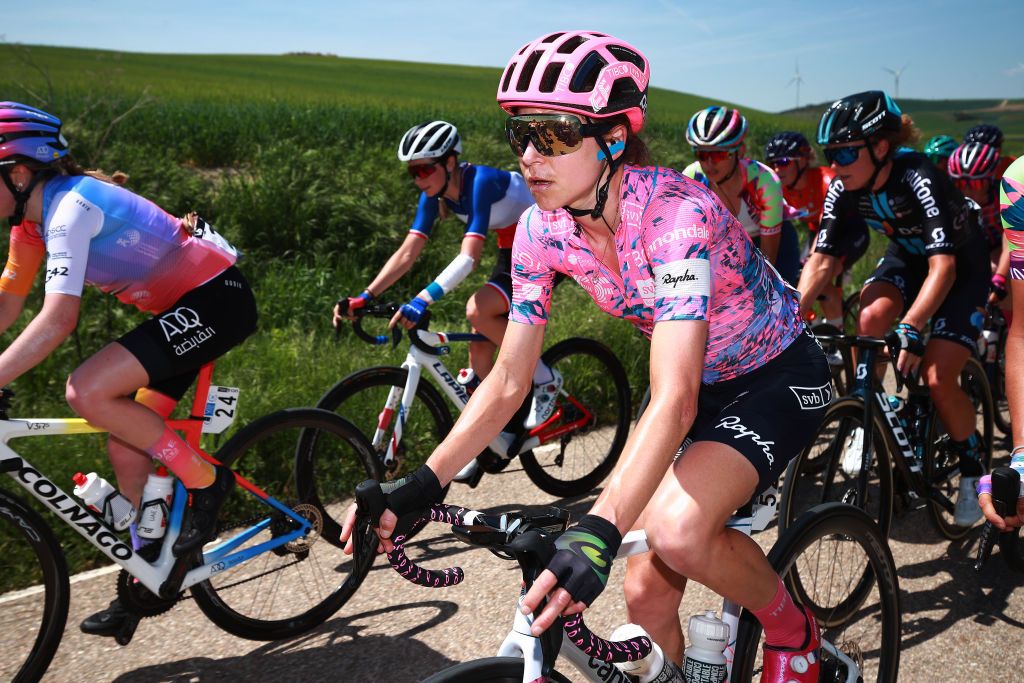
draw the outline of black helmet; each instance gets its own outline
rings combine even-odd
[[[1002,148],[1003,138],[1003,133],[999,127],[991,124],[980,124],[968,129],[964,136],[964,143],[976,142],[992,146],[998,148]]]
[[[817,143],[825,145],[865,140],[882,131],[899,131],[902,124],[902,113],[899,107],[889,95],[882,91],[867,91],[842,98],[834,102],[822,116],[817,133]]]
[[[807,156],[810,151],[810,143],[804,135],[798,132],[790,131],[783,131],[772,136],[765,145],[764,154],[765,161],[769,163],[776,159],[802,157]]]

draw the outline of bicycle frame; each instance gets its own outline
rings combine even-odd
[[[530,630],[534,615],[523,615],[519,609],[525,592],[525,587],[517,603],[511,630],[498,649],[497,656],[522,658],[524,662],[524,683],[541,680],[543,667],[542,637],[532,636]],[[627,676],[610,663],[591,657],[575,646],[563,631],[559,654],[571,663],[586,680],[596,683],[627,683]],[[749,508],[749,513],[745,510],[730,519],[727,525],[749,536],[754,532],[763,531],[775,517],[779,491],[773,487],[763,493]],[[727,681],[731,677],[742,607],[724,598],[722,620],[729,626],[730,640],[725,651],[728,672]],[[650,551],[645,530],[629,531],[625,536],[616,557],[620,559]],[[822,647],[845,664],[848,672],[846,683],[856,683],[860,671],[855,662],[833,644],[823,639]]]
[[[101,518],[59,487],[10,447],[9,441],[15,438],[105,433],[81,418],[64,419],[0,419],[0,470],[53,512],[111,560],[126,570],[154,594],[161,595],[176,563],[171,549],[181,530],[188,494],[181,481],[176,481],[167,528],[159,558],[151,563],[142,558]],[[189,571],[173,593],[209,579],[216,574],[305,535],[312,524],[236,473],[236,482],[267,505],[292,519],[300,528],[254,547],[232,552],[270,524],[268,517],[256,524],[204,551],[202,563]],[[167,424],[174,429],[185,432],[187,442],[204,458],[213,463],[218,462],[199,447],[212,372],[212,363],[202,367],[190,417],[183,420],[168,420]]]
[[[451,342],[485,341],[486,337],[478,334],[433,332],[425,330],[411,330],[410,335],[414,340],[401,367],[409,373],[404,388],[394,387],[390,390],[385,405],[378,418],[378,424],[371,441],[375,450],[379,451],[393,419],[397,416],[397,421],[384,455],[383,463],[389,469],[394,467],[397,447],[401,440],[407,418],[412,408],[418,386],[425,372],[431,377],[461,413],[470,398],[464,387],[458,383],[440,358],[450,351],[445,345]],[[556,409],[555,413],[543,424],[532,429],[515,452],[527,451],[572,431],[591,419],[591,414],[586,408],[563,390],[562,396],[572,402],[581,412],[584,417],[572,423],[560,425],[561,408]],[[498,456],[509,457],[516,454],[509,452],[514,442],[500,434],[488,446]]]

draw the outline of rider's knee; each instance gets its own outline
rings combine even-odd
[[[937,362],[926,363],[922,369],[922,379],[929,388],[933,395],[938,395],[941,400],[944,391],[947,391],[957,385],[960,373],[959,368],[950,367],[949,363]]]
[[[483,314],[476,295],[475,294],[469,298],[466,304],[466,317],[469,322],[475,326],[478,321],[483,317]]]
[[[648,531],[652,548],[674,568],[678,573],[698,581],[702,580],[715,562],[706,554],[716,533],[721,533],[724,529],[714,530],[702,520],[694,518],[686,519],[684,514],[683,518],[669,519],[665,516]]]
[[[77,372],[70,375],[66,383],[65,396],[68,403],[77,414],[84,417],[103,401],[106,397],[101,386],[83,379]]]

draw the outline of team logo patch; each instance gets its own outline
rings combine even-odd
[[[813,410],[825,407],[832,401],[832,386],[830,382],[818,387],[800,387],[790,386],[789,389],[793,392],[797,399],[799,405],[802,410]]]
[[[705,259],[692,258],[694,259],[681,259],[663,264],[654,265],[655,292],[657,297],[665,297],[674,298],[686,296],[710,296],[710,269],[709,262]]]

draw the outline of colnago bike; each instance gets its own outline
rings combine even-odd
[[[529,478],[547,494],[563,497],[582,495],[590,492],[613,470],[628,435],[631,406],[630,386],[623,366],[610,349],[596,340],[574,337],[558,342],[542,354],[543,361],[561,372],[564,382],[551,418],[529,431],[522,426],[530,397],[486,451],[478,456],[479,473],[499,473],[517,454]],[[450,352],[450,343],[486,340],[478,334],[429,331],[429,315],[417,328],[408,331],[410,346],[402,367],[380,366],[357,371],[338,382],[323,395],[316,407],[341,414],[361,428],[369,438],[387,479],[400,476],[419,467],[452,428],[453,420],[445,396],[461,413],[470,396],[441,359]],[[395,330],[391,336],[372,336],[361,328],[365,317],[390,319],[399,308],[394,304],[381,304],[358,309],[353,326],[358,338],[375,345],[397,343],[401,331]]]
[[[884,339],[860,336],[838,335],[821,338],[824,344],[859,348],[858,390],[833,402],[809,446],[791,461],[786,471],[780,505],[780,527],[785,528],[806,510],[822,502],[841,501],[860,507],[876,520],[884,535],[888,536],[897,492],[909,509],[927,506],[934,527],[951,541],[965,536],[971,528],[956,525],[952,515],[960,479],[958,456],[951,447],[926,386],[915,382],[907,384],[907,400],[891,398],[872,369],[887,346]],[[993,403],[984,371],[976,359],[969,357],[960,377],[960,385],[974,404],[978,431],[982,440],[982,461],[987,471],[991,459],[993,431]],[[897,380],[897,394],[903,389],[903,381],[896,369],[896,353],[887,354]]]
[[[141,618],[162,614],[182,599],[187,588],[207,617],[228,632],[247,639],[270,640],[290,637],[321,624],[344,603],[368,572],[374,556],[362,542],[353,560],[342,553],[339,532],[314,492],[312,463],[329,459],[354,482],[380,475],[367,440],[355,427],[334,413],[310,408],[284,410],[259,418],[235,433],[212,458],[198,447],[206,416],[215,416],[218,410],[233,412],[238,390],[210,386],[212,364],[202,368],[190,418],[168,421],[204,458],[232,466],[239,486],[219,512],[216,539],[190,555],[174,558],[171,547],[181,531],[188,495],[181,483],[176,481],[166,534],[161,541],[134,551],[126,531],[120,534],[12,448],[14,439],[101,433],[82,419],[8,419],[6,397],[0,407],[0,470],[122,569],[116,580],[117,596],[131,615],[115,638],[122,645],[129,643]],[[42,516],[15,494],[0,488],[0,576],[4,586],[0,600],[0,680],[33,681],[42,677],[58,648],[68,614],[70,587],[64,553],[51,529]],[[250,482],[240,470],[266,483],[266,490]],[[350,483],[346,500],[327,499],[343,506],[352,498]]]
[[[776,542],[768,557],[798,601],[811,608],[822,629],[821,681],[849,683],[895,681],[898,673],[901,611],[898,583],[893,558],[875,523],[857,508],[834,502],[811,509]],[[534,615],[523,616],[518,608],[523,596],[546,565],[552,551],[552,536],[568,527],[569,513],[553,507],[520,514],[491,515],[443,504],[430,508],[429,520],[453,525],[452,532],[464,541],[490,549],[498,558],[518,560],[522,571],[523,586],[514,612],[512,628],[494,657],[461,663],[426,679],[427,683],[530,683],[568,680],[554,668],[559,655],[572,664],[587,681],[609,682],[627,680],[612,664],[642,658],[651,650],[647,637],[612,643],[590,633],[579,615],[562,620],[538,638],[529,634]],[[726,651],[731,681],[742,683],[757,679],[761,665],[761,630],[756,618],[725,600],[722,619],[730,625],[730,642]],[[432,588],[454,585],[464,579],[461,568],[432,571],[418,567],[404,555],[403,538],[395,537],[396,548],[387,556],[394,569],[409,581]],[[773,488],[735,516],[730,525],[747,532],[763,530],[774,517],[775,492]],[[385,502],[378,486],[361,486],[357,492],[362,526],[377,518]],[[649,551],[646,535],[642,530],[627,533],[620,548],[618,558]],[[872,581],[866,581],[858,569],[866,564],[872,569]]]

